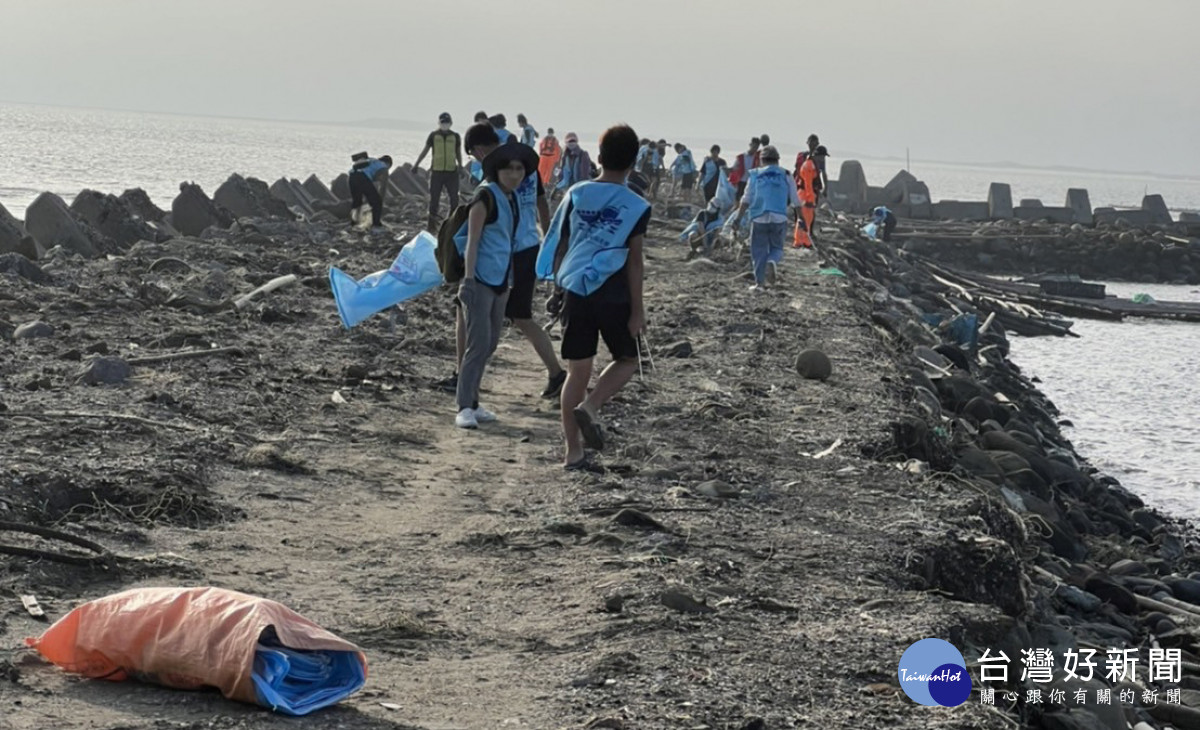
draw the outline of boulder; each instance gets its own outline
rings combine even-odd
[[[51,279],[42,269],[21,253],[10,252],[8,253],[0,253],[0,274],[7,274],[23,278],[36,284],[48,283]]]
[[[31,260],[39,259],[43,252],[33,238],[29,236],[23,224],[13,216],[0,203],[0,254],[12,253],[21,255]]]
[[[141,188],[126,189],[119,197],[120,201],[134,214],[148,222],[161,222],[165,217],[166,213],[151,201],[147,193]]]
[[[100,255],[97,247],[60,197],[49,192],[40,194],[27,209],[25,227],[41,248],[47,250],[60,245],[66,249],[86,257],[94,257]]]
[[[1080,188],[1071,188],[1067,190],[1065,207],[1070,208],[1073,213],[1075,223],[1090,225],[1094,224],[1094,218],[1088,191]]]
[[[294,217],[286,203],[273,197],[265,182],[252,178],[244,178],[235,172],[214,192],[213,202],[226,209],[237,218],[247,217],[256,218],[278,217],[289,218]]]
[[[1170,225],[1174,222],[1162,195],[1158,194],[1150,194],[1143,197],[1141,208],[1147,212],[1153,225]]]
[[[207,196],[199,185],[184,182],[180,186],[180,193],[172,202],[171,225],[185,236],[199,236],[203,231],[211,226],[226,228],[234,222],[227,212],[218,209],[211,199]]]
[[[132,368],[126,361],[118,357],[96,357],[88,363],[78,377],[78,381],[88,385],[109,385],[125,383],[132,373]]]
[[[55,330],[51,325],[41,321],[34,321],[25,323],[16,327],[13,333],[13,339],[17,340],[26,339],[36,339],[54,336]]]
[[[313,200],[318,201],[324,200],[330,203],[336,203],[340,199],[314,174],[308,177],[303,183],[303,186]]]
[[[814,379],[824,381],[832,375],[832,365],[829,357],[819,350],[811,349],[801,352],[797,357],[795,367],[800,375],[807,379]]]
[[[988,199],[989,217],[994,220],[1005,220],[1014,217],[1011,187],[1005,183],[998,183],[992,182],[989,187]]]
[[[306,216],[311,214],[312,210],[308,204],[307,199],[303,199],[298,197],[290,182],[285,178],[281,178],[270,186],[270,194],[277,200],[281,201],[290,208],[295,210]]]
[[[348,174],[342,173],[334,179],[331,185],[332,194],[339,200],[351,200]]]
[[[867,180],[861,163],[856,160],[846,160],[842,163],[837,184],[837,192],[840,197],[851,203],[865,203],[867,199]]]
[[[165,236],[134,213],[115,196],[91,190],[82,190],[71,204],[71,210],[103,235],[113,240],[120,248],[125,249],[137,242],[143,240],[161,242],[166,240]]]

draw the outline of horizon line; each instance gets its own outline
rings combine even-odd
[[[428,125],[412,120],[396,118],[371,118],[339,121],[274,117],[239,116],[171,111],[74,105],[0,99],[1,104],[67,109],[102,111],[238,121],[266,122],[350,128],[422,130]],[[1008,161],[994,161],[988,162],[938,159],[934,158],[918,158],[918,162],[965,167],[1006,169],[1011,170],[1042,170],[1046,171],[1120,175],[1128,177],[1143,177],[1167,181],[1200,183],[1200,177],[1184,174],[1106,169],[1075,165],[1037,165]],[[894,155],[863,154],[857,151],[851,150],[841,155],[842,160],[864,159],[873,161],[904,162],[905,158]],[[734,141],[732,137],[714,136],[718,140],[728,142]],[[588,132],[588,136],[599,136],[593,132]],[[902,164],[900,170],[908,170]]]

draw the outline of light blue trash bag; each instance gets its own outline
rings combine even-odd
[[[357,281],[335,267],[330,267],[330,283],[341,320],[348,330],[371,316],[396,304],[415,297],[443,283],[443,278],[436,260],[437,241],[429,232],[422,231],[404,246],[390,267],[367,276]]]
[[[874,221],[863,226],[861,230],[864,235],[868,238],[874,240],[878,238],[878,226]]]

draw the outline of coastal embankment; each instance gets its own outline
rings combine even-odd
[[[646,290],[654,361],[605,415],[612,437],[599,474],[563,474],[556,407],[536,397],[545,377],[519,334],[507,333],[485,383],[487,403],[502,421],[473,433],[454,429],[452,399],[429,386],[452,370],[454,343],[451,292],[433,292],[347,332],[340,326],[329,290],[328,267],[360,275],[383,268],[426,219],[421,192],[388,191],[387,236],[370,236],[344,223],[349,203],[315,177],[280,188],[236,175],[212,198],[188,184],[166,212],[138,193],[42,202],[43,212],[9,224],[36,256],[0,254],[0,428],[7,443],[0,520],[88,539],[101,553],[5,530],[0,542],[25,551],[0,563],[4,594],[35,594],[53,619],[86,600],[134,585],[217,585],[279,600],[362,647],[371,665],[367,689],[319,718],[342,728],[968,728],[1200,728],[1200,578],[1187,526],[1154,511],[1074,451],[1055,408],[1009,359],[1006,327],[903,246],[866,241],[846,218],[826,219],[815,253],[788,252],[778,288],[752,296],[737,250],[689,261],[676,236],[686,223],[659,206],[650,231]],[[0,617],[0,706],[12,728],[267,728],[281,718],[210,694],[73,679],[17,647],[44,627],[11,601]],[[930,636],[948,640],[964,653],[976,689],[961,707],[929,709],[907,699],[896,677],[900,657],[912,643]],[[1084,682],[1063,674],[1064,651],[1099,648],[1097,677]],[[1109,649],[1138,649],[1143,660],[1121,682],[1105,679],[1104,654]],[[1180,649],[1180,676],[1165,680],[1146,671],[1150,648]],[[1050,682],[1023,672],[1026,650],[1051,649]],[[1007,681],[980,682],[980,657],[1006,655]],[[285,274],[297,281],[237,307],[233,300]]]

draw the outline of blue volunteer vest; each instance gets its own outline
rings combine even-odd
[[[770,165],[752,170],[749,175],[748,190],[752,185],[754,189],[750,212],[750,220],[754,220],[768,212],[786,216],[790,201],[789,187],[795,184],[793,178],[778,165]]]
[[[373,158],[369,160],[367,165],[358,169],[352,168],[350,173],[360,172],[366,175],[369,179],[373,179],[378,172],[386,168],[386,164],[379,160]]]
[[[495,131],[500,139],[500,143],[504,144],[508,142],[512,135],[513,134],[506,129],[496,128]]]
[[[626,264],[628,256],[628,238],[640,219],[649,208],[649,204],[625,185],[590,181],[576,184],[569,190],[567,199],[560,204],[539,253],[536,274],[543,279],[554,279],[559,286],[580,296],[591,295]],[[555,254],[559,244],[568,203],[571,208],[567,251],[556,276],[553,267]]]
[[[537,226],[538,215],[537,207],[539,171],[535,170],[532,174],[526,177],[516,190],[515,194],[520,212],[516,237],[514,241],[514,252],[521,252],[539,245],[541,238]]]
[[[707,185],[717,176],[720,167],[710,158],[705,160],[702,166],[702,184]]]
[[[476,266],[476,278],[490,286],[500,286],[508,282],[513,250],[513,241],[514,209],[500,185],[489,181],[482,186],[491,190],[498,212],[497,221],[484,226],[481,235]],[[458,252],[465,257],[469,224],[469,219],[459,230],[454,238]]]
[[[696,167],[690,150],[686,150],[679,155],[676,160],[679,174],[684,175],[692,174],[696,172]]]
[[[878,223],[883,223],[890,211],[889,209],[883,206],[878,206],[873,210],[874,220]]]

